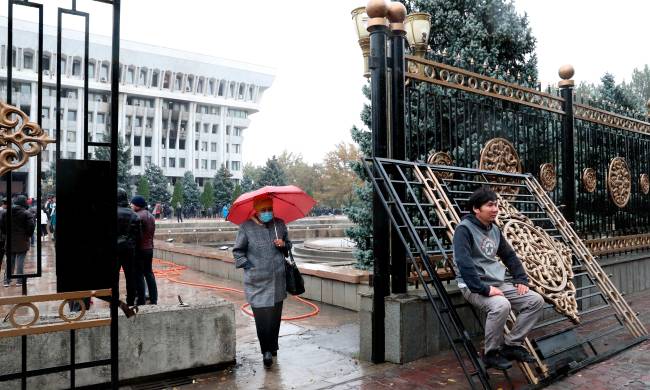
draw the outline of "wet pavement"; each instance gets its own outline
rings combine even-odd
[[[236,304],[237,341],[236,364],[219,371],[193,377],[194,384],[179,387],[185,390],[220,389],[432,389],[465,389],[469,387],[453,355],[446,353],[402,365],[386,363],[376,365],[358,360],[360,330],[357,312],[318,303],[320,314],[300,320],[285,320],[281,325],[278,356],[273,367],[267,370],[263,368],[255,331],[254,320],[239,309],[245,302],[242,294],[234,291],[214,290],[215,286],[241,290],[240,284],[191,270],[169,272],[169,265],[156,263],[160,305],[178,305],[178,296],[191,305],[217,295]],[[548,389],[650,389],[650,342],[645,342],[602,362],[582,370],[551,385]],[[30,294],[56,291],[53,249],[50,243],[43,243],[43,274],[41,278],[29,280],[28,287]],[[648,291],[627,296],[635,311],[640,312],[644,324],[650,323],[650,289]],[[312,307],[290,297],[285,303],[284,316],[291,317],[313,312]],[[511,388],[501,372],[490,370],[493,389],[506,389]],[[514,368],[508,371],[516,388],[526,387],[521,371]],[[0,288],[0,296],[20,295],[20,287]],[[42,313],[55,313],[58,304],[38,305]],[[94,300],[93,310],[107,308],[106,302]],[[189,286],[172,280],[213,286],[212,288]],[[26,270],[34,269],[33,257],[27,261]],[[0,315],[4,316],[8,308],[0,307]],[[124,281],[122,276],[121,290],[124,295]]]

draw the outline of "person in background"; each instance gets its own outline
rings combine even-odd
[[[131,201],[132,208],[138,216],[140,220],[142,234],[141,238],[136,247],[135,266],[137,305],[142,305],[146,304],[145,297],[145,281],[149,294],[150,303],[156,306],[158,297],[156,280],[152,268],[155,227],[155,219],[151,213],[147,210],[144,197],[137,195]]]
[[[175,213],[177,217],[177,222],[181,223],[182,221],[183,223],[183,211],[182,204],[179,202],[177,202],[175,210]]]
[[[40,215],[41,235],[44,241],[47,241],[48,235],[48,228],[47,230],[48,222],[48,216],[44,209],[41,209]]]
[[[271,367],[278,350],[278,338],[284,298],[286,300],[285,258],[291,245],[288,238],[288,231],[284,221],[273,216],[273,202],[268,196],[254,200],[255,215],[240,225],[233,251],[236,268],[244,268],[244,290],[246,299],[253,310],[258,338],[263,358],[263,363],[266,368]]]
[[[117,248],[118,262],[124,273],[126,284],[126,303],[129,307],[134,306],[136,297],[136,281],[134,271],[134,261],[136,245],[141,239],[141,225],[139,217],[129,206],[128,195],[124,189],[118,187],[117,198],[117,218],[118,222],[117,239]]]
[[[1,215],[0,224],[0,234],[7,236],[8,229],[11,229],[11,241],[6,241],[8,264],[5,271],[4,287],[10,286],[9,273],[9,266],[12,270],[12,274],[17,275],[24,273],[24,263],[27,252],[30,247],[30,240],[35,228],[35,220],[34,216],[28,209],[27,198],[23,195],[17,195],[12,205],[11,214],[12,221],[11,227],[7,226],[6,212]],[[22,285],[22,281],[15,283],[18,286]]]

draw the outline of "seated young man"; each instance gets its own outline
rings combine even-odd
[[[542,312],[544,301],[541,295],[529,289],[527,276],[521,262],[494,222],[498,214],[497,195],[487,187],[482,187],[474,192],[469,199],[470,215],[465,216],[457,227],[453,239],[454,260],[458,285],[464,297],[470,304],[486,313],[484,362],[488,368],[506,369],[511,367],[510,359],[522,362],[531,362],[535,360],[522,345],[524,339],[534,326]],[[517,315],[517,320],[509,335],[504,335],[504,326],[512,307]],[[512,276],[512,283],[504,281],[506,266]]]

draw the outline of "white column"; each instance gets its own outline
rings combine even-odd
[[[41,158],[40,154],[37,156],[29,158],[28,163],[27,190],[28,197],[36,197],[37,193],[37,159]],[[31,83],[31,107],[29,115],[32,122],[37,122],[40,114],[37,110],[37,83]],[[47,153],[47,151],[43,151],[42,153]]]
[[[153,123],[152,146],[152,163],[158,166],[161,166],[160,155],[161,142],[162,134],[162,98],[155,98],[154,103],[154,119]]]
[[[186,168],[193,172],[196,178],[196,174],[194,166],[194,160],[196,152],[195,152],[194,148],[196,129],[195,130],[196,122],[196,103],[191,101],[190,106],[190,112],[188,118],[188,127],[186,135]],[[199,127],[198,131],[201,132],[201,128]]]

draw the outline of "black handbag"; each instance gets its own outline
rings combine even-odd
[[[303,278],[296,264],[294,259],[290,248],[288,248],[289,259],[285,261],[285,266],[286,288],[287,292],[293,295],[299,295],[304,293],[305,291]]]

